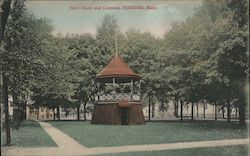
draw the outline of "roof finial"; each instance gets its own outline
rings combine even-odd
[[[118,54],[117,47],[117,26],[116,24],[115,34],[116,32],[115,36],[115,40],[116,38],[115,43],[116,41],[115,46],[116,50],[115,53],[116,51],[115,56],[119,55]]]

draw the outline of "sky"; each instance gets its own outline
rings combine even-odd
[[[38,17],[44,17],[50,19],[53,26],[54,27],[53,34],[61,33],[62,34],[70,33],[79,34],[89,33],[95,35],[98,26],[100,26],[105,15],[113,15],[117,19],[119,28],[123,33],[132,28],[143,32],[147,31],[157,37],[163,37],[164,33],[170,30],[173,23],[181,22],[185,21],[188,17],[192,16],[196,8],[200,6],[202,2],[198,0],[182,0],[148,1],[106,1],[82,1],[78,0],[76,1],[72,0],[58,1],[47,1],[40,0],[34,1],[30,1],[26,1],[26,5],[28,10]]]

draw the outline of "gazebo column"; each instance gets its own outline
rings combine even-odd
[[[98,101],[100,100],[100,84],[101,83],[97,82],[97,89]]]
[[[141,95],[142,97],[141,92],[141,80],[139,80],[139,85],[138,89],[139,87],[138,94],[140,99],[139,100],[143,99],[142,98]]]
[[[115,78],[111,79],[113,80],[113,100],[115,100],[115,95],[116,91],[115,84]]]
[[[131,79],[131,93],[130,97],[131,95],[131,100],[133,100],[133,82],[134,84],[133,79]]]

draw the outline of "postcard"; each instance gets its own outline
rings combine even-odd
[[[246,156],[250,154],[249,145],[249,18],[249,1],[184,0],[50,0],[1,0],[1,34],[0,38],[1,66],[1,156],[56,156],[101,155],[105,156],[140,155],[185,156]]]

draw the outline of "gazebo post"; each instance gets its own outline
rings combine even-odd
[[[141,80],[139,80],[139,89],[138,93],[141,101],[142,97],[140,96],[142,96],[141,91]]]
[[[113,100],[115,100],[115,95],[116,91],[115,84],[115,78],[111,79],[113,80]]]
[[[133,100],[133,79],[131,79],[131,94],[130,97],[131,95],[131,100]]]
[[[99,96],[100,91],[100,89],[99,91],[100,85],[98,81],[97,83],[97,89],[98,99],[99,102],[100,98],[100,94]]]

